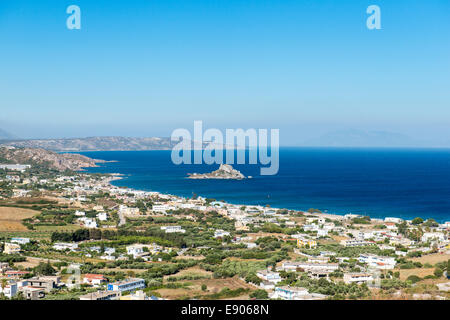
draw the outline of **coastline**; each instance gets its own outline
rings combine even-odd
[[[283,176],[270,178],[255,176],[251,180],[246,179],[239,183],[225,179],[189,179],[184,175],[191,169],[167,164],[165,153],[142,153],[138,154],[125,152],[113,153],[106,152],[84,154],[94,158],[114,160],[121,164],[101,165],[97,168],[92,168],[87,172],[96,173],[111,174],[115,172],[123,172],[110,181],[114,187],[126,187],[132,190],[159,193],[184,198],[191,198],[191,194],[222,200],[227,203],[248,206],[264,206],[268,205],[272,208],[303,212],[311,208],[319,209],[322,214],[341,217],[349,213],[361,216],[367,216],[380,221],[387,217],[396,217],[409,221],[417,217],[426,219],[431,218],[440,223],[450,221],[448,201],[441,197],[445,192],[434,193],[430,186],[414,188],[426,192],[425,197],[408,192],[412,184],[408,176],[400,175],[396,183],[401,183],[401,192],[391,193],[385,190],[398,190],[387,185],[383,187],[386,182],[373,172],[368,176],[370,181],[362,183],[360,177],[336,174],[332,171],[317,172],[322,169],[322,165],[311,167],[314,171],[308,172],[309,176],[305,176],[305,170],[299,171],[291,169],[288,164]],[[309,159],[323,159],[331,156],[326,150],[305,153],[301,150],[301,160],[307,159],[306,165],[310,164]],[[331,155],[342,161],[356,157],[355,163],[361,159],[361,152],[338,152],[331,150]],[[403,164],[403,160],[411,154],[396,154],[390,155],[395,164]],[[247,174],[252,174],[252,167],[237,168]],[[410,172],[409,167],[421,165],[423,161],[417,161],[402,171]],[[339,179],[348,183],[341,185],[327,183]],[[291,161],[299,159],[289,151],[286,155]],[[440,185],[444,191],[449,188],[445,179]],[[295,183],[294,188],[288,188],[283,185],[284,182]],[[196,167],[198,171],[209,172],[206,167]],[[413,171],[411,175],[416,179],[422,178]],[[366,174],[366,167],[355,174]],[[327,182],[326,189],[322,188],[322,181]],[[282,187],[273,190],[270,185]],[[450,156],[444,156],[441,160],[447,160]],[[376,185],[372,184],[370,179],[375,179]],[[364,197],[368,192],[372,193],[370,197]],[[384,169],[383,164],[375,169]],[[431,155],[425,152],[423,158]],[[319,158],[325,153],[326,157]],[[438,171],[443,172],[441,166]],[[427,206],[428,202],[434,205]],[[327,191],[321,194],[322,190]]]
[[[277,211],[280,210],[287,210],[296,212],[301,213],[307,216],[314,216],[319,215],[325,218],[329,218],[333,220],[341,219],[347,214],[351,214],[350,212],[346,213],[331,213],[327,211],[323,212],[315,212],[311,213],[307,211],[309,209],[291,209],[275,207],[269,207],[272,209]],[[118,173],[106,174],[109,175],[115,176],[108,181],[111,186],[121,188],[121,187],[113,184],[114,181],[125,180],[126,175]],[[233,203],[225,201],[224,203],[235,206],[260,206],[262,205],[243,203]],[[164,193],[157,191],[152,191],[168,196],[179,197],[177,198],[187,199],[187,197],[179,195],[168,193]],[[371,218],[372,221],[377,222],[382,222],[385,220],[380,218],[368,216]],[[147,192],[149,191],[126,187],[126,189],[137,191]],[[448,220],[444,219],[445,220],[433,218],[438,222],[444,222]],[[399,218],[410,222],[412,219]],[[392,216],[386,216],[383,218],[391,217],[396,218],[400,217]]]

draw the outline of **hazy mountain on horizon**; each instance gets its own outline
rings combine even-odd
[[[177,141],[172,142],[170,137],[147,137],[141,138],[113,136],[107,136],[103,137],[72,138],[52,139],[17,139],[0,142],[0,145],[17,147],[22,148],[40,148],[53,151],[71,152],[90,151],[134,151],[157,150],[170,150],[179,142]],[[223,148],[227,145],[221,145],[217,144],[216,148]],[[203,147],[207,146],[210,142],[203,141]]]
[[[17,139],[17,137],[10,133],[0,128],[0,140],[8,140]]]
[[[10,138],[0,138],[0,145],[29,148],[40,148],[53,151],[71,152],[90,151],[132,151],[155,150],[170,150],[176,143],[172,142],[169,137],[128,137],[112,136],[77,138],[45,139],[13,139],[11,135],[5,134],[2,136]],[[363,148],[380,147],[445,147],[450,147],[450,144],[440,143],[431,144],[424,141],[420,141],[403,134],[384,131],[366,131],[351,129],[330,132],[316,138],[310,139],[302,143],[296,145],[300,147],[359,147]],[[208,143],[204,141],[203,147]],[[4,133],[0,129],[0,134]]]
[[[403,134],[384,131],[366,131],[351,129],[349,130],[341,130],[327,133],[319,137],[308,140],[301,146],[328,147],[423,147],[427,145],[424,142],[416,140],[408,136]]]
[[[109,137],[98,137],[78,138],[56,139],[34,139],[12,140],[4,142],[3,145],[18,147],[33,148],[40,148],[55,151],[106,151],[124,151],[147,150],[167,150],[172,147],[172,143],[169,138],[163,138],[155,137],[143,138],[115,137],[111,136]]]

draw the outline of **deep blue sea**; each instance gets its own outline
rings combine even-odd
[[[187,179],[187,173],[197,172],[202,173],[216,170],[219,165],[174,165],[171,161],[171,151],[83,152],[85,156],[105,160],[116,160],[117,162],[101,164],[99,168],[90,168],[88,172],[120,173],[125,175],[124,179],[115,181],[114,185],[149,191],[155,191],[182,196],[190,197],[194,194],[238,204],[269,205],[273,207],[304,210],[311,208],[317,208],[325,212],[340,214],[352,213],[368,215],[375,218],[394,216],[409,219],[419,216],[425,218],[431,217],[441,222],[450,220],[450,150],[381,149],[303,148],[281,148],[280,153],[280,164],[279,173],[274,176],[259,176],[260,165],[232,165],[246,176],[251,175],[253,179],[237,180],[197,180]]]

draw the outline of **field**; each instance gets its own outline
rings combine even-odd
[[[450,254],[447,254],[435,253],[433,254],[425,255],[421,256],[423,257],[415,258],[410,259],[415,262],[419,262],[423,264],[428,263],[432,265],[433,265],[440,262],[448,261],[450,258]]]
[[[166,279],[170,277],[174,277],[193,276],[212,277],[212,272],[204,270],[198,267],[192,267],[190,268],[184,269],[175,274],[164,276],[165,280]]]
[[[435,268],[418,268],[414,269],[405,269],[395,270],[400,272],[400,280],[405,281],[408,277],[412,275],[416,275],[420,277],[421,278],[423,278],[428,275],[433,275],[434,269]]]
[[[66,225],[62,226],[35,226],[36,231],[45,232],[69,232],[74,231],[81,228],[79,225]]]
[[[23,219],[29,218],[39,213],[38,211],[27,209],[11,207],[0,207],[0,232],[23,231],[29,230],[21,223]]]
[[[182,299],[188,296],[192,297],[198,295],[207,295],[220,292],[224,288],[226,287],[232,290],[240,288],[247,288],[251,290],[257,289],[256,287],[243,281],[236,277],[232,278],[220,279],[212,279],[190,280],[182,281],[179,283],[189,283],[190,285],[186,288],[171,289],[165,288],[156,290],[162,297],[170,299]],[[248,299],[248,293],[241,296],[230,299]],[[202,291],[201,288],[202,284],[204,284],[208,287],[206,291]]]
[[[32,257],[27,257],[25,262],[18,262],[14,264],[15,267],[30,268],[36,267],[41,262],[45,262],[49,261],[52,262],[56,262],[60,260],[57,260],[47,259]]]

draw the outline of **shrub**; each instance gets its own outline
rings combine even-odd
[[[267,291],[261,289],[257,289],[259,290],[256,290],[249,295],[251,298],[260,299],[266,299],[268,298],[268,294]]]
[[[422,280],[421,278],[416,275],[412,275],[408,277],[407,280],[408,281],[413,282],[411,283],[416,283]]]

